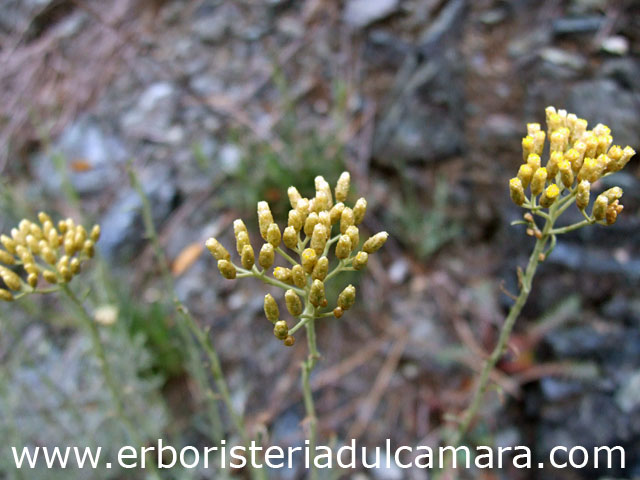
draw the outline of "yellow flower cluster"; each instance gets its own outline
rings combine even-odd
[[[589,203],[591,185],[601,178],[621,170],[636,152],[630,146],[623,148],[613,144],[611,130],[603,124],[598,124],[592,130],[587,130],[587,121],[563,110],[557,110],[551,106],[546,108],[547,131],[542,130],[539,123],[531,123],[527,125],[528,134],[522,141],[524,163],[520,167],[516,176],[509,181],[511,199],[518,205],[529,209],[549,208],[564,198],[563,191],[573,198],[578,208],[584,213]],[[619,202],[623,191],[617,186],[599,195],[594,202],[591,216],[584,215],[596,222],[609,225],[614,223],[623,208]],[[540,166],[545,146],[545,139],[549,143],[548,160],[545,166]],[[530,191],[530,197],[525,193],[528,187]]]
[[[0,248],[0,277],[7,288],[0,288],[0,299],[11,302],[14,298],[13,292],[29,293],[35,291],[41,275],[48,284],[58,284],[70,282],[74,276],[80,272],[82,263],[87,259],[93,257],[95,245],[100,235],[100,227],[96,224],[89,233],[80,225],[76,225],[72,219],[61,220],[55,227],[49,215],[41,211],[38,215],[39,224],[25,219],[21,220],[18,226],[10,231],[10,235],[0,235],[0,242],[5,249]],[[9,267],[21,266],[26,275],[26,281],[14,270]]]
[[[360,249],[360,233],[358,225],[363,221],[368,204],[364,198],[359,198],[351,208],[345,204],[350,189],[350,176],[348,172],[343,172],[333,190],[322,176],[315,177],[315,198],[304,198],[294,186],[288,188],[288,197],[292,208],[289,212],[287,225],[282,232],[274,220],[268,203],[264,201],[258,202],[257,210],[260,235],[264,241],[256,258],[245,224],[239,219],[234,221],[236,249],[240,258],[241,266],[234,264],[227,249],[214,238],[207,239],[206,246],[217,261],[220,273],[227,279],[251,276],[259,278],[266,283],[278,286],[286,290],[285,299],[287,309],[292,316],[301,319],[318,317],[320,309],[327,307],[328,302],[325,296],[325,282],[341,271],[363,269],[367,264],[369,255],[375,252],[383,246],[389,234],[380,232],[366,240]],[[277,303],[271,295],[266,295],[264,303],[265,316],[274,324],[274,335],[288,345],[293,345],[294,341],[286,321],[281,320]],[[349,284],[340,295],[332,315],[338,318],[354,304],[356,288]],[[278,266],[273,269],[272,278],[266,274],[274,264],[277,252],[290,264],[286,267]],[[329,256],[333,245],[333,252],[338,262],[331,271]],[[281,248],[281,244],[299,257],[297,261]],[[331,236],[335,228],[336,234]]]

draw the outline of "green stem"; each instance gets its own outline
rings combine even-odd
[[[280,247],[276,247],[276,251],[292,265],[294,266],[299,264],[298,263],[297,261],[296,261],[290,256]]]
[[[183,308],[186,312],[186,309],[178,299],[172,274],[171,274],[168,260],[161,245],[153,219],[151,203],[141,184],[133,167],[130,163],[127,168],[131,184],[136,191],[142,203],[142,214],[145,233],[150,242],[159,267],[166,290],[171,293],[174,305],[178,309]],[[212,427],[214,440],[220,441],[223,437],[221,417],[215,397],[209,386],[206,373],[201,364],[196,343],[189,331],[182,323],[178,322],[178,331],[187,347],[187,352],[190,370],[199,387],[209,401],[207,403],[207,413]]]
[[[457,430],[450,442],[451,445],[457,446],[467,432],[481,405],[489,383],[489,376],[502,356],[506,347],[516,321],[530,294],[533,279],[540,261],[540,257],[548,240],[554,235],[553,225],[563,210],[566,202],[559,202],[551,206],[549,210],[549,217],[546,221],[541,236],[537,239],[521,281],[521,286],[519,294],[511,308],[501,329],[497,344],[482,368],[471,403],[463,415]]]
[[[122,390],[115,379],[107,359],[106,354],[97,325],[89,314],[81,301],[73,292],[67,284],[62,284],[61,289],[75,305],[82,321],[89,331],[94,353],[95,353],[107,387],[109,391],[116,410],[116,416],[125,428],[130,439],[138,448],[143,446],[142,440],[138,434],[138,430],[136,427],[126,415],[124,399],[121,394]],[[156,479],[160,478],[156,469],[155,462],[145,462],[151,473],[152,478]]]
[[[586,220],[564,227],[552,229],[550,233],[555,235],[570,232],[588,225],[595,223],[595,220],[590,219]]]
[[[313,316],[305,322],[309,352],[306,361],[302,362],[301,369],[301,373],[303,396],[306,413],[306,420],[309,426],[309,438],[310,468],[309,479],[316,480],[318,476],[314,461],[315,457],[317,430],[317,420],[314,403],[313,394],[310,383],[310,377],[319,356],[316,343],[315,326],[315,308],[308,302],[303,313]]]

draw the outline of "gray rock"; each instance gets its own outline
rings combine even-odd
[[[377,160],[384,164],[407,161],[430,161],[446,158],[460,153],[464,147],[464,118],[465,112],[463,76],[463,66],[455,38],[451,38],[464,16],[466,1],[460,0],[448,3],[422,36],[414,54],[407,57],[398,74],[389,105],[381,115],[381,120],[377,126],[374,144],[374,154]]]
[[[196,19],[193,23],[191,27],[192,32],[202,41],[208,43],[215,43],[224,39],[228,31],[228,16],[218,7],[212,14]]]
[[[145,232],[141,212],[142,202],[136,191],[131,188],[122,190],[113,204],[99,222],[102,228],[102,234],[98,246],[103,256],[111,261],[122,262],[128,260],[143,240]],[[173,175],[169,168],[155,164],[152,168],[140,173],[141,182],[152,206],[152,214],[156,225],[160,224],[170,213],[176,193]]]
[[[368,0],[348,0],[343,14],[343,18],[346,23],[357,28],[361,28],[387,17],[399,9],[399,0],[378,0],[374,1]]]
[[[622,56],[627,54],[629,50],[629,42],[627,38],[622,36],[611,36],[602,40],[602,42],[600,46],[603,51],[610,54]]]
[[[622,411],[628,414],[640,407],[640,372],[637,372],[630,376],[617,393],[615,397],[616,402]]]
[[[605,20],[605,17],[601,15],[593,15],[589,16],[567,17],[558,19],[553,22],[553,30],[556,35],[578,34],[594,32],[600,29]]]
[[[63,181],[63,174],[56,162],[60,162],[69,174],[70,180],[75,190],[82,195],[95,193],[103,191],[105,187],[112,185],[118,180],[120,166],[127,158],[129,154],[120,140],[115,136],[110,134],[98,121],[91,117],[82,117],[64,129],[60,136],[51,149],[52,154],[40,153],[34,159],[36,175],[40,183],[48,193],[58,195],[62,189]],[[82,169],[75,169],[70,166],[75,162],[81,162],[85,164]]]
[[[135,138],[162,143],[167,142],[171,131],[173,118],[178,104],[177,92],[174,86],[167,82],[159,82],[149,86],[139,97],[134,107],[122,117],[121,125],[127,134]]]
[[[612,79],[597,79],[580,82],[570,89],[567,105],[567,109],[587,119],[590,123],[597,122],[607,124],[612,130],[615,143],[625,145],[640,145],[640,130],[638,126],[640,122],[640,111],[637,107],[637,98],[629,91],[623,88]]]

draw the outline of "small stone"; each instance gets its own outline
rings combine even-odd
[[[344,11],[343,18],[346,23],[357,28],[362,28],[384,18],[397,11],[399,4],[399,0],[378,0],[374,1],[368,0],[349,0]]]
[[[640,406],[640,373],[635,373],[628,379],[627,383],[623,385],[617,393],[615,399],[619,407],[627,414],[629,414]]]
[[[242,158],[242,152],[239,147],[233,144],[226,144],[221,147],[219,154],[219,160],[221,169],[227,174],[231,174],[237,172],[241,162]]]
[[[620,36],[612,36],[606,38],[602,41],[600,46],[603,51],[610,54],[622,56],[627,54],[629,50],[629,42],[626,37]]]

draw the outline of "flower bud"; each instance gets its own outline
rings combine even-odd
[[[598,144],[596,152],[596,155],[598,155],[606,153],[610,146],[613,140],[612,136],[610,134],[606,134],[598,137]]]
[[[285,292],[285,300],[286,306],[288,311],[292,316],[297,317],[301,314],[303,310],[303,306],[300,297],[296,294],[294,290],[290,289]]]
[[[205,242],[205,245],[209,251],[214,256],[216,260],[231,260],[231,256],[227,250],[227,249],[223,247],[221,243],[217,240],[212,237]]]
[[[512,200],[516,205],[521,206],[525,201],[525,196],[524,192],[523,185],[519,178],[515,177],[509,180],[510,196]]]
[[[337,307],[333,310],[333,314],[335,318],[341,318],[343,315],[343,309],[339,307]]]
[[[14,254],[16,253],[17,242],[13,239],[3,234],[4,235],[0,235],[0,241],[5,248],[9,253]]]
[[[306,220],[306,218],[310,211],[309,200],[305,198],[301,198],[297,203],[295,209],[299,211],[303,216]]]
[[[586,180],[582,180],[578,185],[576,197],[576,205],[579,210],[583,210],[588,206],[590,197],[590,183]]]
[[[350,284],[339,294],[337,303],[340,308],[345,311],[351,308],[355,302],[356,290],[354,286]]]
[[[368,239],[364,244],[362,250],[369,254],[374,253],[382,247],[386,241],[389,236],[387,232],[383,231],[376,234]]]
[[[36,288],[38,282],[38,278],[37,274],[33,273],[29,273],[27,277],[27,282],[32,288]]]
[[[93,241],[91,240],[86,240],[83,245],[82,250],[85,255],[90,258],[94,258],[93,257],[95,253],[95,246]]]
[[[33,235],[29,234],[25,238],[27,246],[31,251],[31,252],[35,254],[39,254],[40,253],[39,244],[37,240]]]
[[[297,233],[301,230],[304,224],[304,218],[301,212],[297,210],[293,209],[288,212],[288,226],[292,227]]]
[[[355,224],[355,216],[353,211],[350,207],[345,207],[341,215],[340,224],[340,233],[344,234],[348,227]]]
[[[316,251],[312,248],[307,248],[302,252],[301,259],[301,263],[303,268],[306,273],[310,274],[313,270],[317,261],[317,256]]]
[[[558,172],[558,164],[564,160],[564,155],[562,151],[557,151],[551,152],[549,160],[546,167],[547,171],[547,175],[549,179],[555,179],[556,175]]]
[[[275,258],[274,246],[269,243],[265,243],[261,248],[259,255],[258,262],[261,267],[266,270],[270,268],[273,265]]]
[[[0,289],[0,300],[8,302],[10,302],[14,300],[13,294],[9,291],[5,289],[1,288]]]
[[[332,208],[330,212],[330,223],[333,224],[337,223],[340,219],[343,211],[345,207],[344,203],[340,202],[337,202]]]
[[[266,294],[264,298],[264,311],[267,319],[273,323],[277,322],[280,316],[279,311],[278,305],[274,298],[271,294]]]
[[[592,212],[592,216],[598,221],[604,220],[609,202],[606,196],[600,194],[596,199],[593,206]]]
[[[612,172],[616,172],[621,170],[635,154],[634,149],[628,146],[622,150],[619,158],[615,159],[609,153],[609,156],[611,159],[608,166],[608,171]],[[617,152],[614,152],[615,156],[617,156]]]
[[[4,250],[0,250],[0,263],[3,263],[7,265],[12,265],[15,263],[15,259],[13,255]]]
[[[91,240],[95,243],[97,243],[101,235],[101,229],[100,225],[95,225],[93,226],[89,236]]]
[[[313,233],[315,227],[318,223],[318,214],[315,212],[311,212],[306,219],[304,226],[304,232],[307,237],[311,237]]]
[[[292,186],[290,186],[287,191],[288,197],[292,208],[295,209],[298,202],[302,197],[296,187]]]
[[[558,164],[558,169],[560,173],[560,179],[564,186],[568,189],[572,187],[574,180],[574,176],[571,164],[568,160],[564,160]]]
[[[330,200],[328,197],[326,192],[322,191],[318,191],[314,200],[313,207],[313,211],[318,212],[325,211],[330,208]]]
[[[598,144],[598,139],[595,135],[591,134],[584,139],[585,146],[586,144],[585,157],[594,158],[596,156]]]
[[[290,347],[294,345],[295,343],[295,339],[293,336],[289,335],[283,340],[283,344],[288,347]]]
[[[604,165],[596,159],[592,158],[585,158],[582,166],[578,174],[578,181],[587,180],[591,183],[593,183],[599,179],[600,179],[604,171]]]
[[[25,263],[24,262],[23,267],[25,270],[29,275],[33,274],[37,275],[40,271],[39,267],[34,263],[28,262],[30,263]]]
[[[288,227],[286,227],[283,233],[283,242],[285,246],[292,250],[297,248],[298,240],[298,234],[292,225]]]
[[[300,265],[296,265],[291,268],[292,274],[292,279],[294,285],[300,288],[306,288],[307,284],[306,276],[303,267]]]
[[[274,278],[280,281],[289,284],[293,283],[292,282],[292,273],[291,269],[284,267],[276,267],[274,270],[273,274]]]
[[[329,238],[332,226],[331,220],[330,213],[329,211],[322,211],[318,213],[318,223],[324,225],[326,229],[326,233],[327,239]]]
[[[59,275],[62,277],[64,283],[69,283],[72,279],[72,275],[70,269],[67,267],[63,267],[58,270]]]
[[[316,197],[318,197],[318,193],[323,193],[326,198],[326,204],[323,203],[323,207],[322,210],[329,210],[333,204],[331,188],[327,181],[321,176],[316,176],[314,180],[316,192]]]
[[[48,242],[52,248],[56,249],[59,248],[60,244],[60,237],[58,233],[55,229],[51,229],[48,233],[47,238]]]
[[[582,165],[583,161],[583,157],[576,148],[570,148],[564,155],[564,160],[569,161],[571,166],[572,171],[575,176],[580,169]]]
[[[534,174],[540,168],[541,164],[541,160],[539,155],[534,153],[532,153],[527,157],[526,162],[531,168]]]
[[[534,138],[530,136],[527,136],[522,139],[523,159],[526,162],[529,155],[534,152]]]
[[[360,270],[367,266],[368,260],[368,256],[367,252],[363,251],[359,251],[356,255],[353,260],[352,265],[355,270]]]
[[[50,270],[44,270],[42,274],[44,279],[50,284],[54,285],[58,283],[58,279],[56,273]]]
[[[250,240],[247,231],[241,230],[240,230],[235,234],[236,242],[236,249],[239,255],[242,255],[242,251],[243,251],[245,246],[250,245]]]
[[[315,225],[313,232],[311,240],[310,247],[314,249],[317,255],[321,255],[324,250],[327,240],[327,231],[326,227],[322,224],[319,223]]]
[[[272,223],[268,228],[267,233],[267,240],[275,249],[279,246],[281,239],[281,233],[279,228],[276,223]]]
[[[243,267],[248,270],[251,270],[255,262],[254,250],[251,245],[245,245],[242,252],[241,259],[241,263]]]
[[[533,137],[533,153],[534,153],[540,156],[543,152],[546,135],[545,131],[540,131],[535,133]]]
[[[55,253],[51,248],[47,247],[43,249],[42,249],[40,253],[41,257],[49,264],[52,265],[56,263],[57,259],[57,257]]]
[[[612,225],[616,222],[618,214],[622,211],[624,207],[619,204],[618,200],[616,200],[608,206],[606,212],[605,217],[605,221],[607,225]]]
[[[325,299],[325,293],[324,284],[321,280],[315,279],[311,286],[309,296],[309,300],[313,306],[317,307],[321,305]]]
[[[236,278],[236,269],[230,261],[225,259],[218,260],[217,266],[220,272],[223,277],[230,280]]]
[[[273,217],[268,203],[264,201],[259,201],[257,209],[260,233],[263,239],[267,241],[267,231],[270,225],[274,223]]]
[[[335,250],[336,257],[341,260],[346,259],[350,255],[352,248],[352,244],[351,239],[348,235],[344,234],[339,237]]]
[[[64,235],[67,231],[68,228],[67,223],[65,220],[60,220],[58,223],[58,229],[60,232],[60,233]]]
[[[285,340],[288,336],[288,332],[289,330],[286,321],[282,320],[275,322],[273,333],[280,340]]]
[[[350,185],[350,176],[349,172],[344,171],[340,176],[337,182],[335,189],[335,197],[337,202],[345,202],[347,198]]]
[[[544,208],[548,208],[555,202],[559,195],[560,191],[556,184],[550,184],[544,191],[540,199],[540,205]]]
[[[356,202],[353,209],[354,217],[354,224],[359,225],[363,221],[366,211],[367,207],[367,203],[365,199],[361,197]]]
[[[69,266],[71,272],[74,276],[80,272],[81,266],[79,259],[75,257],[71,259]]]
[[[348,227],[345,233],[347,235],[348,235],[351,241],[351,251],[355,250],[358,246],[359,242],[359,231],[357,227],[353,225],[349,227]]]
[[[517,177],[520,181],[524,190],[529,186],[531,179],[533,175],[533,171],[531,167],[527,164],[522,164],[519,168],[518,172]],[[524,197],[524,191],[523,194]]]
[[[23,245],[17,245],[16,249],[16,253],[20,259],[23,263],[24,264],[31,263],[35,263],[35,261],[30,251]]]
[[[318,259],[312,273],[312,279],[316,280],[317,279],[323,281],[326,277],[328,273],[329,262],[327,256],[323,256]]]
[[[530,187],[531,193],[535,196],[539,195],[544,190],[547,178],[547,172],[546,168],[542,167],[535,171],[534,175],[533,175]]]
[[[609,204],[611,204],[622,197],[623,193],[623,191],[620,187],[616,186],[609,189],[603,192],[602,195],[606,196],[608,200]]]
[[[87,233],[85,229],[80,224],[75,230],[74,241],[75,245],[75,249],[76,251],[80,251],[83,247],[84,243],[87,239]]]
[[[38,220],[39,220],[41,224],[44,224],[46,222],[52,222],[51,217],[45,212],[41,211],[37,213]]]
[[[22,283],[19,276],[11,270],[5,267],[0,265],[0,276],[8,288],[15,291],[20,290],[22,286]]]

